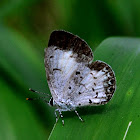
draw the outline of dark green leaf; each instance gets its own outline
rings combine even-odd
[[[94,53],[95,57],[95,60],[100,60],[104,61],[110,65],[114,71],[116,75],[117,83],[117,89],[113,98],[107,105],[93,107],[89,107],[78,109],[81,116],[85,121],[83,124],[74,113],[75,112],[65,113],[64,112],[65,126],[63,127],[60,119],[54,127],[50,136],[50,140],[54,140],[58,138],[65,139],[74,140],[78,139],[83,140],[89,139],[98,140],[114,140],[123,139],[129,123],[132,121],[132,123],[128,131],[126,136],[127,140],[140,139],[139,133],[140,125],[140,118],[139,120],[140,112],[139,108],[140,104],[140,76],[139,72],[140,66],[140,39],[128,38],[109,38],[102,42],[101,44]]]

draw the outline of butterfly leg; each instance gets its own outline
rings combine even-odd
[[[56,120],[56,124],[58,120],[57,112],[58,110],[56,108],[55,112]]]
[[[82,118],[81,118],[79,114],[75,109],[75,112],[79,119],[83,122],[84,122]]]
[[[60,118],[61,116],[63,126],[64,126],[64,122],[62,113],[59,109]]]

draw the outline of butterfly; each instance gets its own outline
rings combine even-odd
[[[109,65],[102,61],[96,60],[98,61],[93,62],[93,54],[91,49],[86,42],[79,37],[68,32],[59,30],[51,33],[48,45],[48,48],[45,49],[45,58],[44,60],[47,80],[52,96],[48,105],[56,107],[55,113],[56,119],[56,123],[58,119],[57,115],[57,111],[58,111],[62,120],[64,126],[64,122],[62,112],[65,111],[74,111],[82,122],[83,120],[78,113],[76,109],[77,107],[90,106],[103,105],[109,102],[113,95],[115,91],[116,87],[116,82],[115,75],[112,69]]]

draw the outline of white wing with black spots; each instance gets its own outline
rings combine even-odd
[[[93,62],[93,55],[91,50],[87,43],[81,39],[79,37],[67,32],[63,31],[55,31],[51,34],[47,50],[46,48],[45,51],[45,66],[48,84],[49,85],[52,96],[57,107],[62,109],[65,108],[64,111],[75,109],[75,108],[80,106],[95,105],[99,105],[107,103],[112,97],[114,93],[116,84],[115,81],[115,75],[111,67],[107,64],[101,61],[97,61]]]

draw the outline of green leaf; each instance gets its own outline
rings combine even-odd
[[[44,56],[41,56],[38,53],[34,48],[35,47],[23,37],[15,31],[4,26],[0,25],[0,31],[1,29],[0,36],[0,75],[1,73],[0,79],[1,95],[0,108],[1,112],[0,123],[1,121],[0,129],[1,133],[0,134],[0,139],[6,140],[7,139],[27,139],[27,137],[30,139],[43,139],[48,137],[54,122],[55,118],[53,117],[54,113],[52,108],[49,107],[46,103],[42,103],[26,101],[26,97],[34,97],[35,95],[28,90],[30,87],[36,90],[44,92],[49,93],[49,88],[48,90],[47,83],[45,73],[44,60]],[[44,55],[44,50],[45,46],[42,46],[42,54]],[[7,126],[7,131],[5,130]],[[18,137],[21,136],[21,138]]]
[[[35,114],[31,108],[30,109],[26,101],[27,100],[19,100],[19,99],[16,95],[14,90],[8,87],[7,86],[6,82],[4,82],[1,78],[0,80],[1,93],[0,102],[0,125],[0,139],[3,140],[19,140],[17,139],[24,140],[32,139],[35,140],[41,140],[46,138],[46,132],[42,129],[44,129],[40,123],[36,118]]]
[[[117,89],[112,100],[108,104],[101,106],[90,107],[82,108],[78,110],[80,115],[85,121],[83,124],[73,112],[65,112],[64,115],[65,124],[63,128],[62,124],[61,119],[55,125],[49,138],[50,140],[54,140],[59,138],[63,139],[74,140],[80,139],[81,140],[87,140],[91,139],[96,140],[116,140],[123,139],[126,132],[126,140],[130,140],[135,139],[140,139],[139,131],[140,129],[140,118],[139,120],[140,112],[139,108],[140,104],[140,76],[139,72],[140,68],[140,39],[130,38],[121,38],[117,37],[115,38],[109,38],[102,42],[99,46],[94,53],[95,60],[100,60],[104,61],[110,65],[114,71],[116,76],[117,82]],[[131,121],[131,124],[128,129],[127,134],[126,131],[128,126]]]

